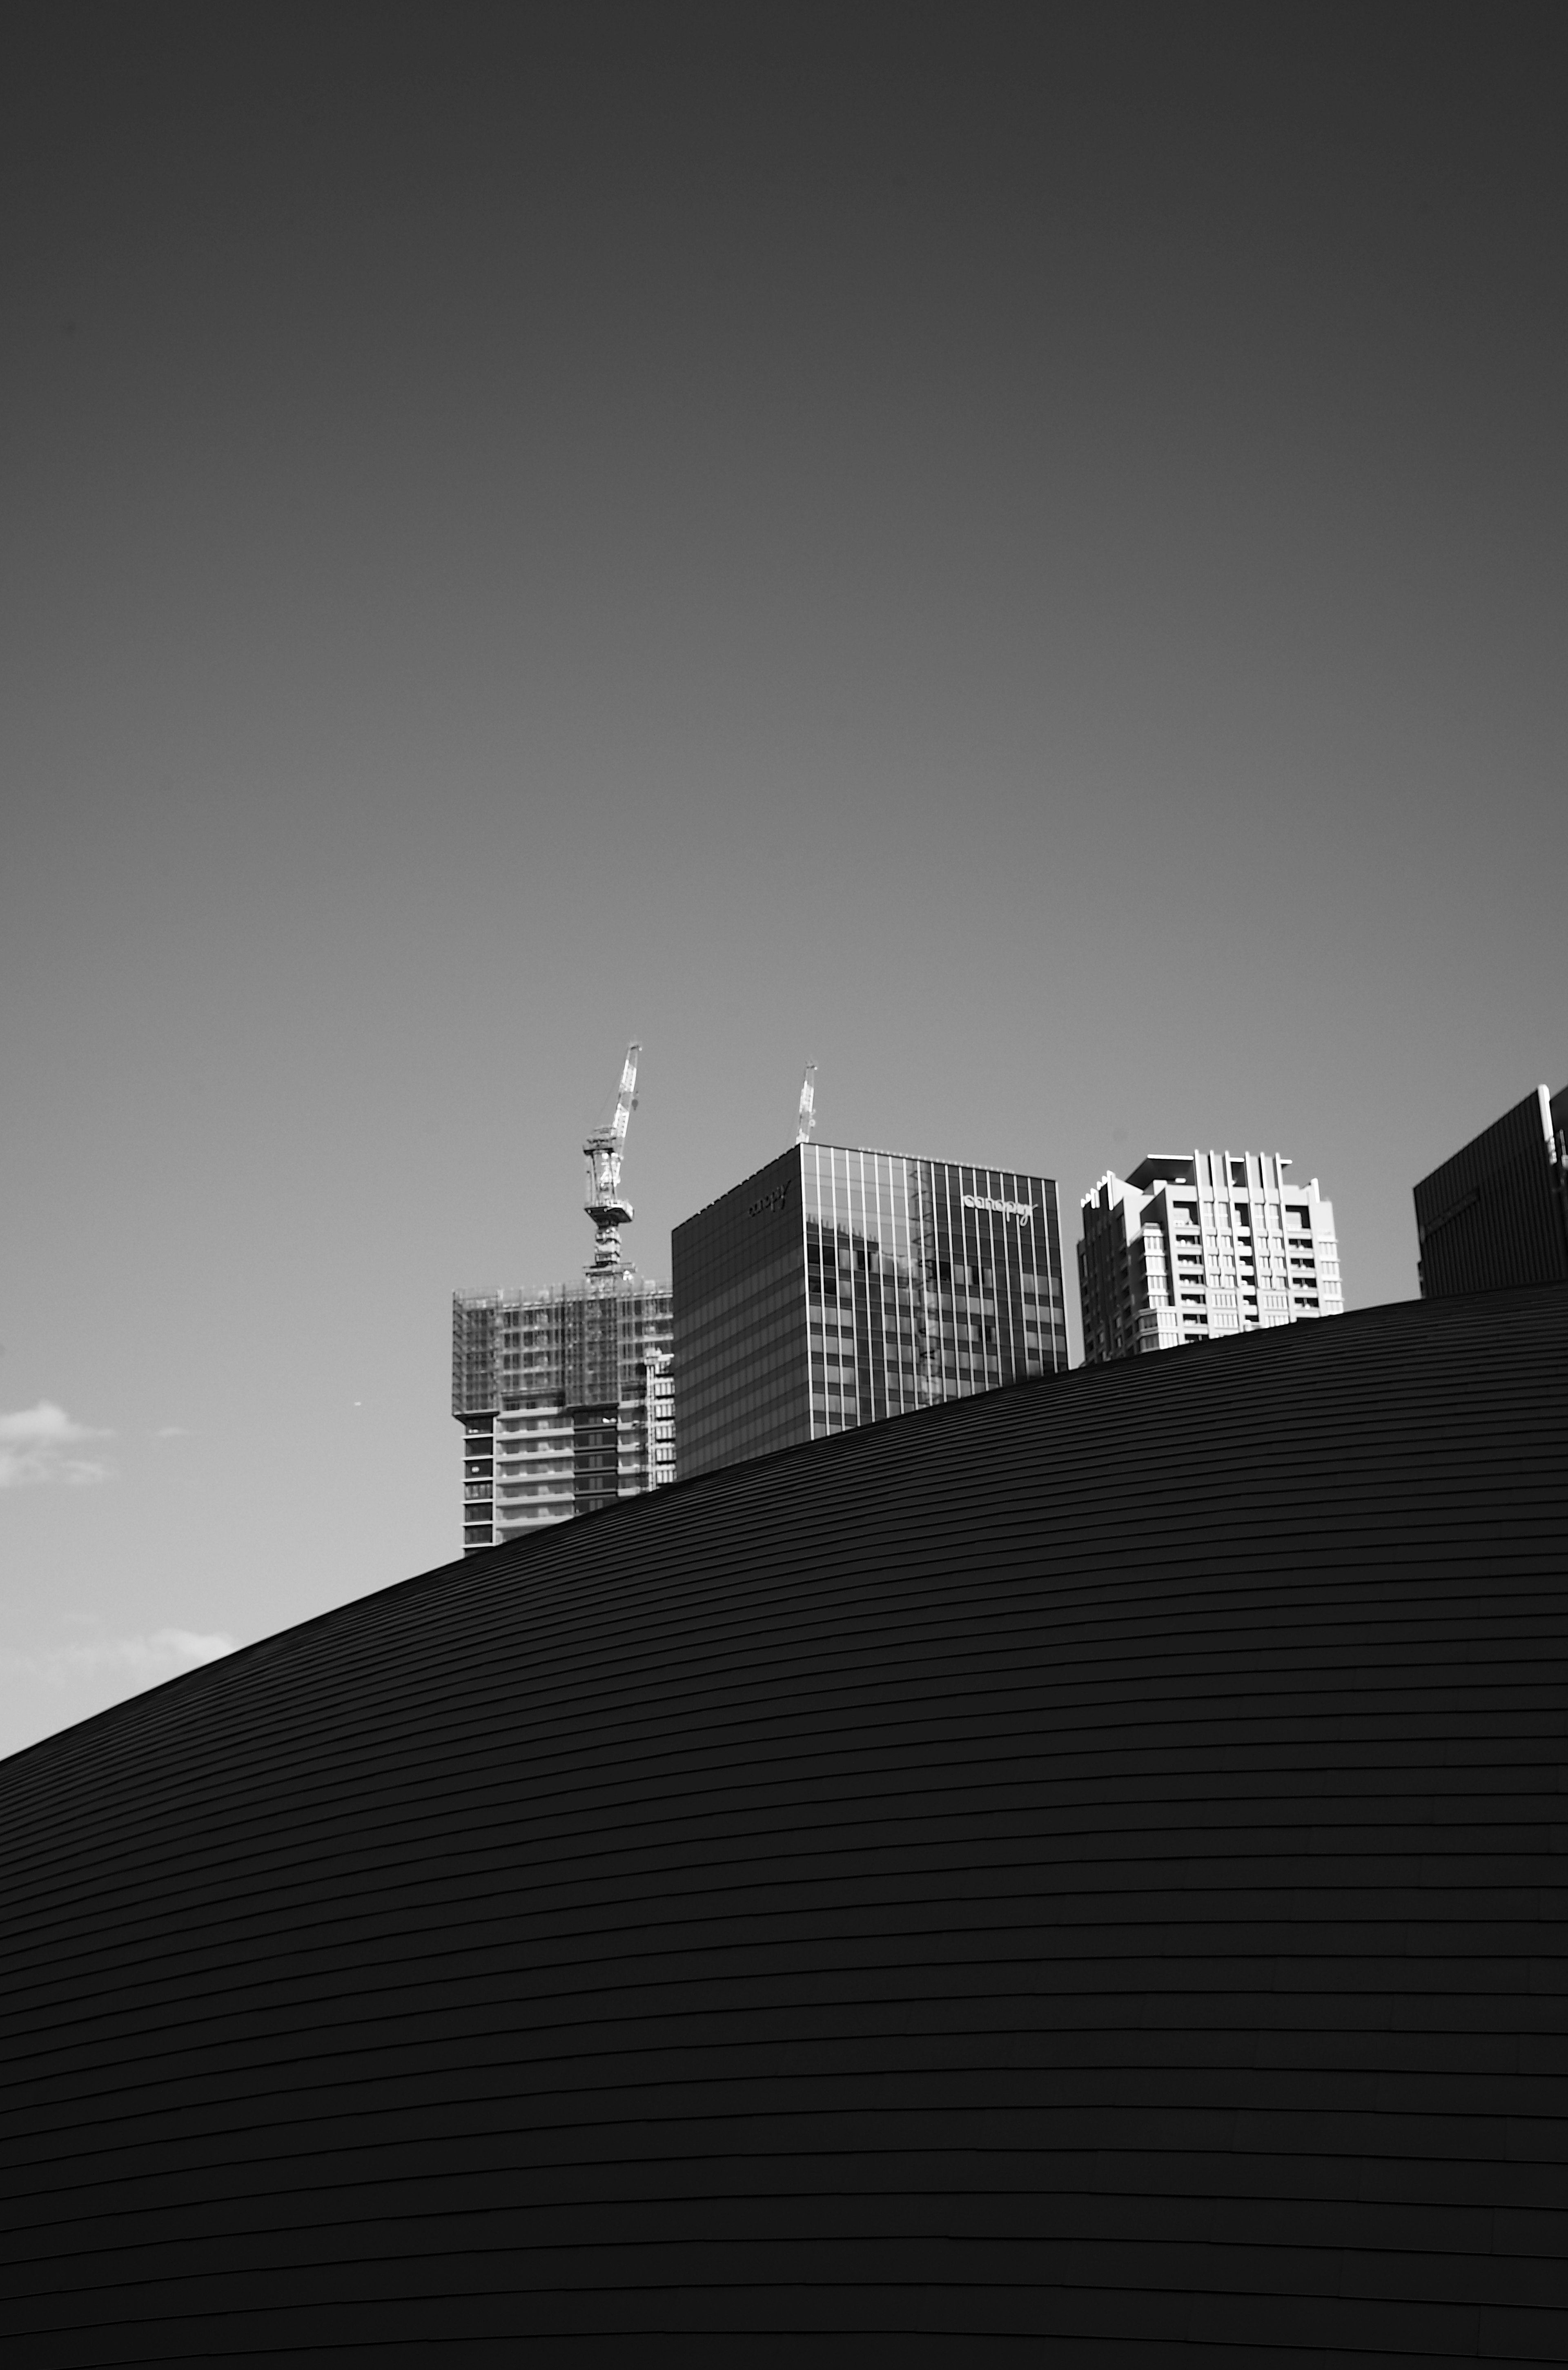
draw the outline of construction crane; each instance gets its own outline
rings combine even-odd
[[[591,1133],[582,1147],[588,1166],[589,1198],[583,1207],[596,1228],[594,1254],[587,1273],[591,1276],[620,1272],[623,1265],[618,1229],[632,1220],[635,1212],[621,1191],[621,1159],[631,1112],[637,1106],[635,1087],[640,1044],[634,1041],[628,1047],[613,1117],[608,1124]]]
[[[816,1063],[807,1063],[800,1099],[796,1145],[807,1144],[810,1140],[814,1124],[814,1078],[817,1067]]]

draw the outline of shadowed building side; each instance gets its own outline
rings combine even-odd
[[[1406,1303],[974,1395],[660,1490],[369,1596],[139,1697],[0,1765],[0,2318],[12,2364],[519,2362],[546,2348],[608,2364],[674,2349],[686,2363],[990,2359],[1027,2340],[1052,2364],[1559,2363],[1568,2353],[1561,2226],[1568,1983],[1564,1979],[1568,1289]]]
[[[1553,1098],[1543,1084],[1413,1188],[1418,1238],[1420,1287],[1424,1297],[1568,1280],[1568,1087]]]

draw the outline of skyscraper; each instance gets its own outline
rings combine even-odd
[[[863,1149],[802,1143],[675,1228],[673,1243],[675,1397],[683,1477],[761,1455],[771,1450],[1067,1366],[1056,1190],[1048,1179]]]
[[[464,1551],[489,1547],[528,1529],[590,1513],[675,1478],[670,1294],[639,1276],[622,1256],[620,1229],[634,1214],[621,1190],[621,1156],[635,1098],[639,1044],[628,1050],[613,1119],[587,1138],[588,1197],[583,1208],[595,1227],[594,1254],[581,1282],[538,1291],[469,1292],[455,1294],[453,1318],[453,1412],[464,1427]]]
[[[1568,1087],[1553,1099],[1543,1084],[1414,1187],[1420,1285],[1423,1297],[1568,1279]]]
[[[1108,1172],[1083,1200],[1084,1231],[1078,1256],[1086,1363],[1101,1363],[1229,1333],[1343,1312],[1343,1292],[1332,1204],[1320,1197],[1316,1179],[1304,1189],[1285,1179],[1291,1162],[1279,1155],[1194,1153],[1146,1158],[1124,1182]]]

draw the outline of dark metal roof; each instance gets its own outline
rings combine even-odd
[[[1022,1386],[722,1471],[386,1590],[141,1697],[0,1766],[2,2295],[8,2364],[197,2360],[518,2362],[520,2340],[569,2336],[573,2359],[639,2360],[663,2337],[687,2361],[785,2360],[836,2338],[835,2360],[895,2336],[901,2359],[961,2360],[1004,2339],[1051,2339],[1050,2364],[1559,2361],[1568,2354],[1568,2292],[1561,2260],[1568,2036],[1563,1947],[1568,1290],[1401,1305]]]

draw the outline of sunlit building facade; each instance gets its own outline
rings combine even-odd
[[[1099,1363],[1246,1330],[1343,1313],[1343,1288],[1332,1204],[1321,1198],[1317,1179],[1304,1188],[1286,1179],[1291,1161],[1281,1156],[1193,1151],[1191,1155],[1148,1157],[1124,1181],[1109,1172],[1082,1201],[1083,1234],[1078,1252],[1085,1363]]]
[[[683,1478],[843,1430],[1067,1367],[1057,1193],[1053,1180],[1022,1173],[812,1143],[798,1145],[676,1228],[673,1244],[674,1394]]]

